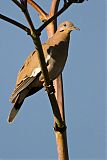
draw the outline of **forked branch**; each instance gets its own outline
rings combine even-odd
[[[32,5],[32,7],[34,7],[40,14],[41,15],[44,17],[43,20],[47,20],[46,22],[37,29],[38,33],[40,34],[43,29],[50,23],[54,20],[61,14],[73,3],[81,3],[85,1],[86,0],[69,0],[68,2],[66,1],[65,0],[66,4],[67,5],[65,5],[53,16],[49,19],[48,14],[41,8],[40,7],[40,6],[36,4],[33,0],[28,0],[28,3]],[[28,28],[22,24],[8,17],[1,14],[0,15],[0,19],[1,19],[10,23],[17,26],[18,27],[22,29],[30,34],[29,30],[30,32],[29,28]],[[16,0],[12,0],[23,12],[24,10],[20,3]]]

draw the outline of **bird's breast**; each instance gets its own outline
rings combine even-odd
[[[48,54],[50,54],[50,58],[48,68],[49,75],[51,80],[54,80],[57,76],[58,78],[59,73],[60,75],[61,73],[62,72],[66,62],[68,54],[68,43],[62,42],[60,42],[60,44],[54,46],[50,46],[49,51],[48,49]]]

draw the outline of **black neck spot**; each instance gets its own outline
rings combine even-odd
[[[63,32],[65,30],[60,30],[60,32]]]

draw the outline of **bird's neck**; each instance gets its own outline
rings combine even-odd
[[[56,45],[60,43],[61,41],[66,43],[69,44],[70,36],[70,34],[68,33],[64,34],[66,33],[60,32],[56,32],[53,37],[51,37],[48,41],[51,46],[51,42],[52,44],[56,44]]]

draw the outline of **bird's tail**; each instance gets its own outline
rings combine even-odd
[[[11,111],[10,112],[10,113],[8,117],[8,122],[11,123],[12,123],[17,114],[21,107],[21,106],[24,101],[24,98],[21,102],[19,101],[20,95],[18,95],[15,100],[14,105]]]

